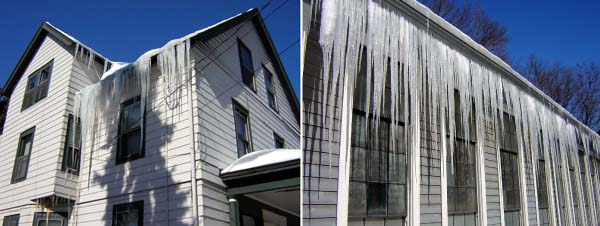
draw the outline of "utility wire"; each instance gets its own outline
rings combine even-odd
[[[189,67],[186,71],[193,68],[196,71],[200,73],[205,69],[210,66],[221,56],[234,46],[235,46],[235,43],[230,45],[224,50],[217,55],[213,59],[209,58],[211,54],[215,52],[219,47],[228,41],[233,37],[236,37],[236,35],[245,24],[250,22],[250,20],[246,20],[243,24],[238,25],[238,27],[235,31],[233,35],[231,35],[222,41],[216,46],[204,57]],[[242,84],[242,81],[237,81],[234,76],[225,69],[220,66],[219,64],[215,64],[231,79],[236,83],[217,95],[212,99],[200,106],[197,107],[201,108],[206,106],[234,88]],[[195,76],[188,76],[181,84],[176,87],[169,93],[159,102],[152,108],[146,111],[152,111],[161,106],[167,99],[169,97],[173,94],[178,91],[188,82]],[[289,2],[286,0],[275,8],[274,10],[264,17],[264,21],[265,21],[276,12]],[[299,43],[300,39],[297,39],[277,54],[277,58],[278,57]],[[207,59],[211,60],[205,65],[199,69],[196,67],[202,62]],[[255,30],[254,28],[250,30],[238,37],[243,37],[247,36],[251,32]],[[271,1],[269,1],[260,9],[258,13],[265,9]],[[257,68],[259,69],[254,70],[254,73],[258,72],[262,68]],[[272,62],[270,60],[265,62]],[[138,121],[142,119],[140,118]],[[115,136],[113,139],[117,137]]]
[[[198,72],[202,73],[201,72],[215,62],[215,60],[232,48],[236,44],[230,44],[227,48],[212,59],[209,58],[211,54],[215,52],[219,47],[228,41],[233,37],[237,37],[235,35],[244,25],[251,20],[246,20],[243,24],[239,25],[234,34],[228,37],[211,50],[208,54],[197,62],[192,65],[190,69],[192,68]],[[237,81],[229,72],[217,64],[216,64],[223,72],[235,82],[235,84],[224,91],[217,95],[213,99],[199,107],[204,107],[216,99],[232,89],[241,84],[241,81]],[[154,106],[159,106],[170,96],[177,91],[191,79],[195,76],[189,76],[178,86],[163,98],[163,100]],[[277,11],[281,9],[284,5],[288,3],[288,0],[287,0],[281,4],[277,7],[269,14],[264,18],[265,21],[272,15]],[[296,44],[299,43],[299,39],[298,39],[287,47],[277,55],[279,56]],[[200,69],[196,68],[202,62],[208,58],[210,61]],[[239,37],[246,37],[250,32],[256,29],[250,29],[245,33]],[[260,68],[254,71],[255,74]],[[264,10],[264,6],[263,8],[260,10]],[[269,4],[269,2],[266,3]]]

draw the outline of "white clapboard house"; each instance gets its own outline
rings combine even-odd
[[[332,225],[358,225],[381,226],[385,225],[498,226],[532,225],[575,226],[600,225],[600,137],[505,63],[424,6],[413,0],[329,0],[315,1],[303,0],[303,129],[304,166],[303,171],[303,222],[305,226]]]
[[[252,9],[207,28],[169,42],[163,47],[149,51],[132,63],[113,62],[47,22],[41,25],[1,91],[9,101],[3,132],[0,136],[0,222],[4,226],[83,225],[241,225],[299,225],[300,185],[299,103],[258,9]]]

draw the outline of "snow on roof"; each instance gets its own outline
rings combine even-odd
[[[111,62],[110,61],[107,57],[105,57],[91,48],[87,46],[80,41],[75,38],[67,33],[61,30],[55,26],[50,23],[46,21],[45,23],[54,29],[59,32],[66,37],[79,45],[85,48],[91,52],[95,55],[107,60],[107,61]]]
[[[173,39],[169,41],[161,47],[149,50],[144,53],[137,58],[136,61],[141,60],[139,59],[149,58],[159,53],[167,48],[172,47],[198,35],[203,32],[227,22],[243,14],[244,13],[240,13],[236,15],[221,21],[217,23],[191,33],[180,38]],[[106,72],[101,76],[101,81],[116,72],[120,69],[130,64],[128,63],[119,62],[119,65],[116,65],[110,70]],[[254,9],[250,8],[245,13],[249,12]],[[69,36],[65,33],[66,36],[73,38]]]
[[[253,152],[245,155],[235,161],[230,165],[221,171],[221,174],[224,174],[242,171],[250,169],[282,163],[301,159],[302,153],[300,149],[267,149]]]

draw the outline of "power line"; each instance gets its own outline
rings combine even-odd
[[[227,48],[212,59],[209,58],[211,54],[215,52],[220,46],[228,41],[237,34],[244,25],[251,20],[246,20],[243,24],[239,25],[234,34],[228,37],[222,41],[215,47],[204,57],[197,62],[188,69],[192,69],[192,68],[198,72],[201,72],[209,66],[215,62],[215,60],[232,48],[236,44],[230,44]],[[223,92],[216,96],[211,100],[207,103],[199,107],[205,107],[205,106],[232,89],[241,84],[241,82],[236,80],[227,70],[223,69],[220,65],[216,64],[226,75],[236,83],[231,87],[230,87]],[[162,101],[155,105],[160,106],[166,99],[181,88],[185,84],[191,80],[194,76],[189,76],[178,86],[172,91],[164,97]],[[288,0],[287,0],[278,6],[269,14],[264,18],[265,21],[272,15],[277,11],[281,9],[284,5],[288,3]],[[284,50],[277,54],[278,57],[283,53],[288,50],[293,46],[299,43],[299,39],[298,39],[287,47]],[[207,59],[208,57],[210,61],[200,69],[196,68],[203,61]],[[254,30],[254,28],[249,30],[239,37],[244,37]],[[260,68],[253,71],[256,72],[261,69]],[[260,9],[264,11],[264,7]],[[269,4],[268,1],[265,5]]]

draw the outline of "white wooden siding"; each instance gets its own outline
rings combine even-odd
[[[9,211],[13,207],[32,204],[31,200],[37,198],[53,194],[62,158],[60,158],[64,145],[62,137],[66,135],[64,114],[66,109],[69,79],[72,68],[72,54],[67,50],[68,48],[50,36],[46,36],[18,82],[10,99],[4,133],[0,138],[0,197],[0,216],[6,216],[5,211]],[[24,111],[21,111],[23,97],[25,92],[28,76],[54,59],[47,96]],[[11,185],[11,178],[20,134],[26,130],[36,126],[26,180]]]
[[[285,140],[286,148],[300,148],[299,133],[300,129],[283,87],[284,82],[280,80],[252,22],[248,21],[230,29],[204,42],[197,42],[192,50],[192,59],[197,63],[193,85],[197,88],[193,97],[195,101],[194,112],[197,149],[197,174],[201,179],[198,183],[200,221],[208,225],[229,225],[229,209],[224,185],[219,176],[220,171],[238,158],[233,111],[232,105],[234,100],[248,111],[253,151],[274,148],[274,131]],[[241,69],[239,62],[237,37],[251,50],[255,74],[254,78],[255,90],[250,89],[242,82]],[[271,108],[268,104],[264,76],[263,64],[273,75],[273,84],[275,87],[278,112]],[[214,52],[206,57],[215,48]]]

